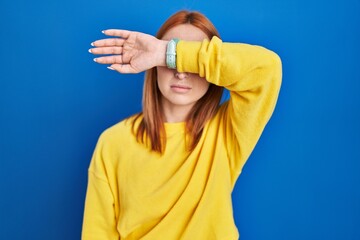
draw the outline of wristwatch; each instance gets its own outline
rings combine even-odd
[[[167,43],[166,56],[166,64],[168,68],[172,69],[176,69],[176,47],[179,40],[178,38],[173,38]]]

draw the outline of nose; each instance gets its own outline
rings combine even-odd
[[[183,79],[188,77],[188,73],[184,72],[179,72],[175,71],[175,77],[179,79]]]

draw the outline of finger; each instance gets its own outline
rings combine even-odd
[[[121,73],[137,73],[140,72],[136,70],[129,64],[112,64],[110,67],[115,70]]]
[[[124,63],[122,57],[122,55],[115,55],[113,56],[109,56],[94,58],[94,61],[101,64],[122,64]]]
[[[92,42],[91,45],[96,47],[100,47],[115,46],[123,46],[125,39],[117,38],[110,38],[106,39],[103,39]]]
[[[128,38],[130,35],[131,31],[126,30],[114,29],[109,29],[101,31],[106,35],[111,36],[115,36],[123,38]]]
[[[122,54],[123,48],[121,47],[100,47],[96,48],[93,48],[89,49],[89,52],[95,54]]]

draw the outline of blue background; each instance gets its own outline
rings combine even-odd
[[[0,239],[80,239],[87,180],[87,169],[98,137],[103,130],[124,118],[140,110],[143,75],[121,75],[93,62],[92,57],[87,51],[92,41],[102,38],[101,30],[109,28],[121,28],[155,34],[160,25],[174,12],[184,8],[202,11],[215,23],[224,41],[262,45],[277,52],[283,60],[283,82],[277,107],[258,144],[244,168],[233,193],[235,219],[243,240],[335,239],[360,240],[360,62],[360,0],[332,1],[289,0],[221,1],[216,0],[200,1],[191,0],[165,1],[81,0],[77,1],[9,0],[0,2],[0,62],[0,195]]]

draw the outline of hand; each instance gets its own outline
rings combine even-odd
[[[94,61],[101,64],[111,64],[111,68],[121,73],[138,73],[147,70],[156,66],[166,66],[165,59],[167,41],[160,40],[150,35],[138,32],[114,29],[104,30],[103,33],[108,36],[113,36],[117,38],[112,38],[97,40],[91,44],[95,47],[88,50],[94,54],[108,54],[111,56],[106,56],[95,58]]]

